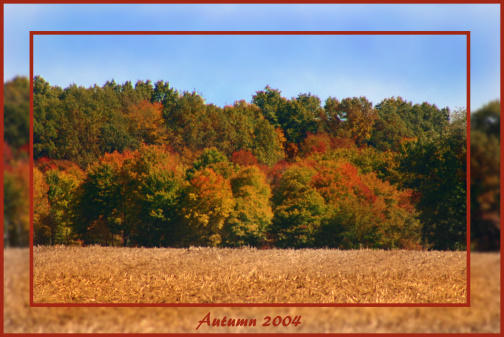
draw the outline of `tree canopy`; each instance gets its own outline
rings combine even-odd
[[[34,238],[37,244],[73,243],[154,247],[199,245],[235,247],[245,245],[264,247],[302,248],[306,247],[436,249],[445,250],[466,249],[466,143],[465,110],[451,111],[426,102],[414,104],[399,97],[386,98],[374,106],[366,97],[328,98],[324,101],[311,93],[303,93],[291,98],[283,97],[281,91],[268,86],[252,95],[250,102],[241,99],[225,107],[208,104],[199,93],[177,91],[165,81],[116,84],[114,80],[87,88],[75,85],[62,89],[37,76],[34,80]],[[497,113],[493,103],[472,118],[477,143],[498,151]],[[482,181],[471,180],[479,191],[472,202],[481,209],[495,212],[495,178]],[[16,79],[9,91],[9,108],[13,111],[23,104],[26,86],[22,79]],[[4,137],[11,142],[18,129],[13,127]],[[492,161],[484,152],[474,149],[479,159]],[[15,184],[14,175],[8,184]]]

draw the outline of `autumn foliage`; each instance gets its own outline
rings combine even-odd
[[[411,191],[399,191],[389,183],[379,180],[374,173],[361,174],[357,167],[343,160],[335,161],[316,160],[308,158],[283,172],[274,190],[276,203],[274,223],[274,231],[280,242],[285,242],[286,246],[296,245],[301,247],[324,246],[343,248],[357,248],[361,246],[376,248],[418,248],[420,225],[410,199]]]
[[[182,222],[186,225],[188,234],[184,240],[186,244],[216,246],[220,244],[222,240],[220,232],[224,224],[225,219],[229,216],[234,206],[234,201],[229,181],[217,173],[211,168],[206,168],[196,172],[191,180],[183,198],[181,212],[182,218]]]
[[[250,103],[242,100],[222,108],[206,102],[197,92],[179,92],[164,82],[145,82],[117,84],[113,81],[88,89],[74,85],[64,89],[51,86],[39,76],[34,81],[34,244],[89,244],[154,247],[208,246],[307,247],[436,249],[463,249],[465,244],[465,165],[465,136],[458,122],[450,120],[449,111],[426,103],[414,105],[399,98],[386,99],[375,106],[364,97],[338,99],[330,96],[325,103],[310,93],[288,99],[269,86],[253,95]],[[15,175],[8,173],[9,182],[16,183]],[[442,194],[443,202],[435,200]]]

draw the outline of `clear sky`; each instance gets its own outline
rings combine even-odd
[[[114,79],[119,83],[141,80],[166,81],[179,90],[198,91],[208,102],[221,106],[242,99],[250,101],[254,93],[268,85],[282,91],[283,96],[289,98],[310,92],[324,100],[331,96],[339,98],[365,96],[375,104],[388,97],[399,96],[414,103],[426,102],[453,109],[466,106],[466,36],[442,35],[409,35],[257,36],[184,36],[108,35],[64,36],[46,35],[34,37],[34,71],[52,84],[65,87],[72,83],[88,87],[96,83],[101,86],[108,80]],[[499,5],[195,5],[5,5],[5,81],[17,75],[29,75],[29,30],[71,31],[87,30],[100,31],[252,30],[411,31],[471,31],[471,96],[473,109],[500,97],[500,24]]]

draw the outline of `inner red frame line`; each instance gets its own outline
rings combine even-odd
[[[30,147],[29,151],[30,155],[30,288],[30,307],[470,307],[470,110],[470,31],[30,31]],[[465,35],[467,47],[467,91],[466,95],[467,103],[467,212],[467,303],[461,303],[341,303],[158,303],[34,303],[33,284],[33,170],[34,166],[33,159],[33,80],[34,76],[33,61],[34,35]]]

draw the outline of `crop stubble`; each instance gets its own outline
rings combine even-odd
[[[225,249],[210,248],[164,249],[96,247],[34,247],[34,302],[39,303],[462,303],[466,302],[466,252],[430,252],[366,250],[355,250],[349,251],[322,249],[289,250]]]
[[[9,249],[5,251],[5,332],[193,332],[198,322],[210,311],[213,317],[232,317],[257,318],[259,323],[264,315],[302,315],[302,324],[297,327],[258,327],[250,328],[238,327],[200,328],[197,332],[495,332],[499,331],[499,308],[500,304],[499,271],[499,254],[472,254],[472,306],[468,308],[291,308],[286,307],[264,308],[225,307],[217,308],[29,308],[28,293],[28,250]],[[40,254],[45,265],[59,266],[57,259],[59,252],[68,256],[59,261],[70,260],[80,263],[82,275],[94,268],[100,270],[99,266],[108,259],[116,261],[115,265],[108,266],[109,278],[114,272],[130,271],[129,277],[136,275],[131,270],[141,270],[144,275],[154,276],[155,267],[171,267],[186,276],[205,275],[220,265],[223,276],[231,270],[239,271],[248,270],[251,275],[242,275],[243,279],[255,280],[267,268],[273,268],[269,276],[284,274],[295,266],[297,280],[302,290],[310,282],[320,282],[322,271],[334,265],[325,257],[332,252],[327,250],[315,251],[285,251],[277,250],[265,251],[245,250],[239,254],[234,250],[202,249],[174,250],[178,255],[163,249],[156,250],[126,249],[92,247],[87,249],[106,256],[98,260],[91,253],[78,248],[35,248],[36,253],[50,253],[50,249],[59,250],[58,254]],[[415,272],[411,271],[411,275],[435,272],[443,263],[449,267],[445,272],[453,271],[462,273],[460,260],[466,261],[463,253],[449,253],[433,252],[428,256],[423,252],[388,251],[357,251],[333,251],[340,254],[339,267],[340,275],[349,275],[357,261],[361,272],[372,270],[378,275],[407,276],[408,266],[415,265]],[[146,294],[145,289],[137,288],[137,292],[129,296],[139,299],[139,294]],[[116,260],[123,253],[129,258],[123,265]],[[299,298],[308,299],[309,292],[299,291]],[[255,271],[246,266],[250,264],[258,267]],[[225,300],[225,296],[221,294],[213,297]],[[70,265],[64,270],[78,270]],[[261,282],[266,284],[269,280],[265,277]],[[201,282],[211,283],[203,277]],[[169,275],[170,271],[164,270],[165,275]],[[189,259],[181,261],[184,255]],[[147,257],[150,263],[145,263]]]

